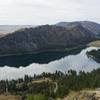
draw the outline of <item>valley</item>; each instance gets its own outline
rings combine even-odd
[[[78,98],[75,100],[92,100],[92,99],[96,100],[96,98],[99,92],[98,90],[97,95],[95,95],[94,96],[95,90],[95,89],[99,89],[100,85],[100,51],[99,28],[99,24],[92,22],[83,21],[83,22],[60,23],[55,25],[42,25],[34,27],[29,27],[21,28],[15,31],[11,32],[11,34],[1,35],[0,38],[0,99],[7,100],[62,100],[73,100],[74,98]],[[94,28],[95,30],[92,29]],[[92,91],[94,92],[89,92]]]
[[[86,72],[91,71],[94,69],[99,68],[99,63],[97,62],[93,59],[88,58],[87,54],[85,53],[90,52],[93,50],[98,50],[99,48],[100,43],[98,39],[96,37],[97,33],[96,34],[95,34],[85,27],[84,26],[82,23],[86,23],[87,26],[87,23],[90,28],[92,23],[96,29],[97,26],[99,27],[99,25],[95,23],[95,24],[92,22],[75,22],[69,24],[65,27],[66,26],[52,25],[43,25],[31,28],[22,28],[16,31],[6,35],[2,37],[0,37],[0,79],[15,79],[24,77],[25,74],[32,76],[37,73],[37,74],[41,74],[43,72],[54,72],[57,70],[62,72],[66,72],[70,69],[76,70],[78,73],[80,70],[84,70]],[[99,28],[97,28],[98,32],[99,30]],[[7,72],[6,73],[6,74],[3,73]],[[96,24],[96,28],[95,26]],[[21,72],[21,76],[20,74]]]

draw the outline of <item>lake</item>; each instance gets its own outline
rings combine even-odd
[[[87,51],[96,50],[100,48],[94,47],[89,47],[84,49],[83,48],[80,52],[80,50],[76,52],[76,51],[72,53],[72,51],[70,54],[66,53],[65,52],[60,54],[58,53],[54,53],[54,52],[50,54],[51,53],[47,54],[49,53],[41,54],[42,56],[43,54],[43,60],[41,55],[40,57],[40,53],[38,56],[28,55],[27,55],[28,57],[17,58],[15,57],[14,59],[10,57],[10,58],[8,57],[0,58],[0,80],[5,79],[9,79],[9,80],[13,79],[22,78],[24,77],[24,75],[34,76],[34,74],[40,74],[44,72],[50,72],[52,73],[56,71],[56,70],[64,72],[66,72],[71,69],[76,70],[78,72],[82,70],[83,71],[89,72],[93,70],[94,69],[100,68],[100,63],[98,63],[92,59],[87,57],[86,53]],[[17,66],[16,68],[16,64],[18,64]],[[18,61],[19,63],[16,62]],[[36,61],[41,61],[39,62]],[[2,62],[3,60],[3,64]],[[10,60],[7,60],[8,59]]]

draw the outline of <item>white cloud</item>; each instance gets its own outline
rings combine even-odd
[[[55,23],[61,21],[66,21],[83,20],[92,20],[98,22],[100,22],[100,14],[99,12],[100,8],[99,3],[100,5],[100,0],[0,0],[0,24],[38,24]]]

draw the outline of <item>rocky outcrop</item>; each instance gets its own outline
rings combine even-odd
[[[75,95],[71,94],[70,96],[68,96],[62,100],[100,100],[100,89],[97,90],[88,90],[82,91],[75,93],[73,94]],[[73,95],[73,96],[72,97],[72,95]]]
[[[43,25],[45,26],[41,26],[34,28],[28,28],[19,30],[11,34],[9,34],[3,37],[0,37],[0,55],[5,55],[16,54],[33,53],[35,53],[47,51],[58,50],[63,49],[67,47],[69,47],[76,46],[81,44],[85,44],[94,39],[94,35],[89,31],[81,26],[76,26],[69,29],[64,28],[64,27],[53,26],[47,25]]]

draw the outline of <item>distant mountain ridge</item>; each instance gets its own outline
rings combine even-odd
[[[80,25],[87,29],[96,35],[100,35],[100,24],[96,23],[97,22],[87,21],[77,21],[73,22],[60,22],[55,25],[58,26],[69,28],[72,27],[79,25]]]
[[[0,33],[1,35],[11,33],[17,30],[24,28],[29,28],[34,26],[32,25],[0,25]]]
[[[83,27],[78,25],[78,26],[73,27],[69,29],[68,27],[68,29],[64,27],[60,27],[55,25],[45,25],[41,26],[33,28],[27,28],[16,31],[11,34],[9,34],[3,37],[0,37],[0,55],[18,54],[31,53],[37,53],[47,51],[54,51],[62,49],[69,47],[76,46],[83,44],[85,44],[93,40],[94,40],[94,35],[88,30]]]

